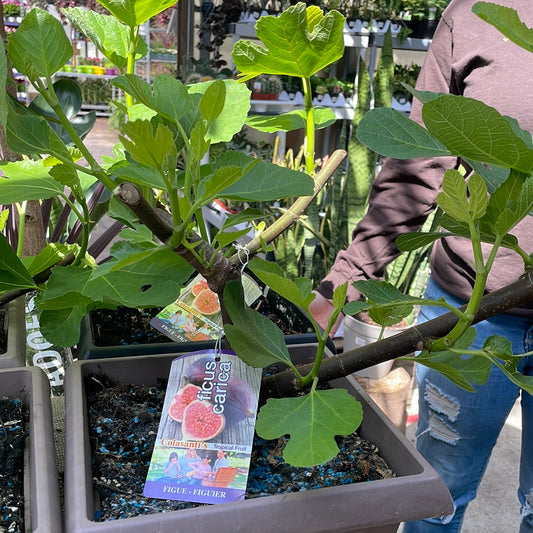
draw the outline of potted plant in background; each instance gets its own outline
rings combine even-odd
[[[410,32],[407,36],[421,39],[431,39],[436,29],[437,25],[442,13],[450,0],[402,0],[401,5],[401,9],[403,13],[403,22]]]
[[[130,73],[115,80],[115,84],[127,93],[131,121],[122,128],[121,140],[128,155],[117,159],[108,170],[98,164],[65,121],[61,120],[90,166],[79,169],[70,152],[50,133],[48,124],[10,103],[6,134],[12,148],[23,153],[47,153],[53,158],[32,163],[34,183],[46,184],[47,194],[57,195],[65,182],[79,195],[77,171],[88,173],[114,192],[111,211],[129,226],[110,261],[96,268],[86,255],[86,238],[73,254],[72,265],[53,268],[45,286],[36,286],[32,274],[56,263],[66,251],[60,246],[50,246],[45,253],[23,266],[0,239],[6,261],[21,277],[20,290],[40,289],[41,318],[50,336],[72,343],[71,329],[96,302],[144,305],[153,300],[168,304],[196,268],[218,295],[226,314],[225,333],[232,347],[246,363],[261,367],[280,362],[291,369],[263,379],[265,391],[287,393],[311,385],[311,391],[298,402],[319,401],[324,395],[313,385],[409,352],[423,339],[446,336],[451,329],[451,337],[427,342],[427,348],[442,349],[442,343],[460,338],[475,318],[480,319],[530,297],[533,290],[527,278],[502,292],[507,296],[515,288],[517,296],[502,306],[493,304],[500,294],[490,295],[486,304],[478,301],[479,287],[466,313],[456,310],[436,321],[352,353],[323,358],[328,331],[344,305],[346,286],[338,288],[334,297],[336,310],[325,333],[317,329],[317,350],[314,362],[296,368],[279,331],[244,305],[240,276],[243,259],[258,252],[294,220],[342,160],[343,154],[334,154],[318,174],[314,175],[313,143],[315,126],[329,123],[332,111],[312,109],[310,76],[342,55],[342,17],[334,11],[324,17],[318,8],[297,4],[278,18],[264,18],[258,23],[257,34],[268,48],[247,42],[237,43],[233,56],[244,81],[260,74],[293,74],[303,79],[306,102],[305,110],[254,120],[289,130],[304,126],[307,136],[305,160],[308,176],[228,152],[202,169],[200,163],[212,141],[233,136],[242,126],[249,107],[249,91],[233,80],[186,86],[169,77],[155,78],[153,88]],[[230,247],[236,236],[222,232],[209,244],[201,234],[203,226],[194,227],[193,215],[201,222],[200,207],[214,198],[270,200],[300,194],[291,212],[263,230],[242,249]],[[15,65],[33,79],[60,119],[64,116],[48,86],[38,80],[47,79],[64,64],[69,45],[61,27],[37,9],[28,14],[28,27],[22,26],[8,43],[8,52]],[[87,22],[85,14],[75,9],[65,11],[97,43],[105,55],[118,54],[113,60],[131,69],[135,52],[135,27],[168,3],[139,2],[124,8],[102,1],[115,18],[97,19],[97,28]],[[355,312],[369,307],[379,323],[393,315],[402,316],[421,300],[392,291],[389,285],[369,283],[357,288],[366,293],[372,304],[360,302],[346,309]],[[276,265],[255,259],[248,264],[254,273],[271,287],[306,310],[314,297],[309,279],[288,280]],[[346,514],[336,516],[343,528],[393,526],[404,503],[394,509],[394,517],[375,516],[358,525],[353,523],[353,502],[343,501],[336,491],[330,493],[334,501],[322,495],[304,495],[311,500],[345,505]],[[290,439],[311,446],[292,457],[294,463],[321,464],[332,451],[330,447],[314,448],[312,436],[322,440],[324,433],[295,432]],[[285,24],[300,38],[290,42],[306,42],[305,62],[297,53],[293,64],[287,60],[280,73],[280,57],[295,55],[279,35],[270,40],[268,36]],[[327,400],[332,411],[344,412],[356,426],[359,410],[346,393],[340,391]],[[55,56],[36,56],[27,44],[44,31],[54,33]],[[517,378],[510,365],[501,365],[500,358],[510,359],[506,349],[471,355],[489,360],[526,388],[529,382]],[[292,516],[301,494],[296,500],[272,497],[268,517]],[[446,353],[445,373],[467,386],[461,372],[461,351]],[[254,524],[260,504],[243,502],[231,506],[231,519],[243,516]],[[125,34],[123,57],[107,47],[106,35]],[[200,528],[199,514],[213,520],[219,511],[209,508],[182,515]],[[271,430],[279,416],[268,407],[261,410],[260,423]],[[74,497],[80,493],[78,484],[67,492],[68,514],[81,509]],[[308,523],[310,532],[326,526],[318,518],[331,522],[324,512]],[[188,154],[186,170],[176,170],[178,148]],[[435,502],[430,513],[447,513],[449,500]],[[331,29],[329,42],[315,39],[326,22]],[[396,495],[406,492],[399,481],[388,500],[397,505]],[[170,205],[171,224],[158,210],[164,201]],[[156,518],[175,530],[175,515]],[[83,500],[84,525],[90,520],[90,502]],[[503,239],[505,245],[511,246],[527,260],[528,256],[516,243]],[[255,220],[258,213],[244,211],[237,220]],[[420,511],[418,500],[413,508],[405,508],[409,520]],[[530,208],[513,212],[512,223],[526,215]],[[312,423],[312,409],[303,409],[298,414]],[[530,149],[521,147],[524,162],[532,158]],[[406,461],[420,473],[424,462]],[[338,429],[325,431],[330,444]],[[153,187],[169,196],[149,194]],[[164,358],[156,357],[146,363],[155,365]],[[517,142],[515,132],[509,132],[510,142]],[[423,355],[420,360],[431,365],[431,358]],[[178,186],[188,193],[183,196],[177,194]],[[413,247],[409,236],[403,246]],[[139,358],[134,366],[145,368]],[[165,245],[155,243],[153,234]],[[69,412],[69,419],[81,413]],[[87,215],[78,211],[81,221]],[[16,179],[14,172],[6,182]],[[461,201],[468,202],[466,191]],[[124,207],[128,207],[142,225]]]

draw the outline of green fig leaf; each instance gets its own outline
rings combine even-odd
[[[251,41],[241,40],[236,43],[233,50],[234,64],[240,72],[241,82],[262,74],[287,75],[308,78],[342,57],[344,51],[343,34],[344,18],[338,11],[330,11],[325,16],[318,6],[306,7],[305,3],[300,2],[285,10],[279,17],[269,16],[261,17],[256,24],[256,34],[258,39],[262,41],[264,47]]]
[[[4,235],[0,234],[0,292],[19,289],[38,289],[32,277],[14,251],[10,245],[7,239]]]
[[[270,319],[245,305],[243,287],[239,281],[231,281],[225,286],[223,299],[224,305],[233,324],[224,324],[225,334],[232,348],[241,359],[250,366],[263,368],[275,363],[281,362],[290,365],[291,361],[289,353],[285,343],[283,333]]]
[[[175,1],[169,0],[98,0],[100,4],[104,7],[121,22],[132,28],[140,25],[164,10],[175,5]]]
[[[458,386],[468,391],[475,392],[475,389],[472,384],[480,385],[486,382],[490,373],[492,366],[490,360],[480,355],[476,355],[465,357],[457,353],[449,351],[430,352],[424,351],[415,357],[405,357],[401,359],[411,360],[440,372]],[[463,349],[468,350],[475,338],[476,332],[474,328],[470,328],[455,344],[454,349]]]
[[[307,309],[314,298],[312,291],[312,282],[310,279],[300,278],[294,280],[289,279],[278,263],[264,260],[255,257],[249,264],[250,270],[267,286],[295,305]]]
[[[533,150],[529,145],[531,137],[525,142],[529,135],[517,129],[516,121],[511,121],[493,108],[475,99],[453,95],[443,95],[423,105],[422,113],[424,122],[428,130],[439,142],[443,143],[452,154],[468,159],[479,161],[500,167],[511,168],[528,173],[533,169]]]
[[[137,75],[129,74],[117,77],[113,80],[113,84],[131,95],[139,102],[171,121],[177,123],[187,111],[189,103],[186,87],[180,81],[169,75],[159,75],[154,77],[153,84],[153,90],[151,85]]]
[[[130,32],[129,28],[110,15],[101,14],[94,11],[79,7],[72,8],[62,8],[62,12],[74,26],[78,28],[85,35],[89,38],[108,60],[122,70],[126,67],[128,55],[130,47]],[[136,57],[140,58],[146,55],[147,49],[146,43],[143,39],[139,39]]]
[[[314,389],[306,395],[293,398],[270,398],[260,411],[256,423],[256,432],[263,438],[270,440],[289,434],[290,438],[283,452],[283,457],[286,462],[295,466],[313,466],[327,462],[337,455],[339,451],[335,438],[336,435],[347,435],[352,433],[359,427],[363,416],[361,404],[344,389],[337,388],[326,390],[318,390]]]
[[[0,204],[5,205],[22,202],[28,200],[35,200],[52,198],[63,192],[64,186],[49,174],[50,167],[45,167],[42,160],[35,161],[26,159],[25,160],[7,163],[0,166],[4,174],[5,178],[0,180]]]
[[[46,11],[38,8],[33,8],[25,16],[17,31],[10,34],[7,47],[10,60],[15,68],[22,74],[34,81],[41,77],[49,78],[59,70],[72,57],[72,45],[64,30],[60,21]]]
[[[146,121],[137,121],[133,122],[129,122],[122,127],[122,131],[129,137],[129,139],[121,135],[120,139],[132,158],[140,164],[158,169],[164,169],[168,155],[175,152],[175,145],[172,133],[167,126],[163,124],[159,124],[154,131],[153,123]]]
[[[533,29],[527,27],[520,19],[517,13],[514,9],[487,2],[476,2],[471,10],[482,19],[492,25],[512,41],[528,51],[533,52]]]
[[[436,139],[424,128],[392,108],[376,108],[367,112],[357,127],[356,137],[360,142],[379,154],[398,159],[408,159],[422,157],[450,156],[451,152],[440,142]]]

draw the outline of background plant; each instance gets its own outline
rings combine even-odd
[[[21,15],[20,1],[16,0],[7,0],[2,3],[4,18],[11,17],[17,17]]]

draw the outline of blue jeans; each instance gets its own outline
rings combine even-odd
[[[520,533],[533,533],[533,396],[524,392],[511,382],[499,369],[494,366],[486,384],[476,387],[477,393],[468,392],[458,387],[437,372],[421,365],[417,365],[416,372],[419,391],[419,417],[417,431],[417,448],[431,464],[447,484],[453,499],[455,511],[452,515],[404,524],[404,533],[456,533],[460,531],[466,507],[475,497],[491,453],[507,417],[517,398],[521,395],[522,421],[522,442],[518,496],[522,509]],[[503,314],[476,325],[477,335],[473,347],[480,348],[488,336],[496,334],[507,337],[512,343],[514,353],[533,351],[533,321],[508,314]],[[442,297],[456,306],[464,303],[446,292],[431,279],[426,292],[426,298],[435,299]],[[425,306],[421,311],[420,322],[434,318],[443,312],[442,308]],[[533,355],[521,359],[519,370],[526,375],[533,375]]]

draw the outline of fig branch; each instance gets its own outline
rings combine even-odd
[[[432,320],[410,328],[396,335],[371,344],[362,346],[324,359],[318,375],[320,380],[327,381],[340,378],[382,362],[394,359],[425,348],[431,340],[445,336],[459,322],[456,314],[450,312]],[[510,310],[533,300],[533,271],[528,271],[516,281],[483,297],[473,323],[480,322],[491,317]],[[289,369],[285,371],[263,378],[263,386],[267,392],[279,396],[286,396],[294,392],[295,386],[294,374]],[[305,374],[311,370],[312,363],[299,367],[300,372]]]
[[[333,175],[346,156],[345,150],[336,150],[331,156],[314,178],[314,191],[312,196],[301,197],[291,206],[271,225],[259,235],[247,244],[246,249],[252,256],[258,252],[265,244],[269,244],[290,227],[303,213],[307,207]],[[234,255],[231,259],[232,262],[240,262],[239,256]]]

